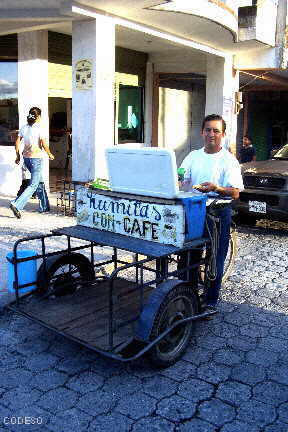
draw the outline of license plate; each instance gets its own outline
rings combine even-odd
[[[250,212],[261,213],[265,214],[266,212],[266,202],[253,201],[249,201],[249,210]]]

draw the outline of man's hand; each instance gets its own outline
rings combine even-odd
[[[15,160],[15,164],[19,165],[20,161],[20,155],[17,155]]]
[[[239,197],[239,189],[231,187],[224,187],[216,185],[210,182],[204,182],[195,187],[193,186],[195,188],[200,191],[204,193],[213,192],[215,192],[222,196],[227,196],[232,198],[233,199],[238,199]]]
[[[49,160],[54,160],[54,155],[51,153],[48,154]]]
[[[206,193],[214,191],[216,192],[217,190],[217,185],[214,184],[210,182],[204,182],[199,185],[197,185],[197,190],[201,191],[202,192],[206,192]]]

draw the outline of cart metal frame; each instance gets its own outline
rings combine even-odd
[[[30,319],[55,332],[94,351],[107,357],[125,362],[137,359],[157,344],[178,326],[210,316],[214,312],[201,312],[201,308],[197,288],[195,291],[199,305],[198,313],[177,321],[156,338],[148,341],[142,341],[135,337],[135,332],[149,292],[156,290],[163,282],[177,279],[181,282],[181,276],[190,270],[199,266],[202,262],[190,264],[184,269],[171,268],[172,264],[180,253],[185,251],[192,254],[195,249],[210,248],[210,239],[202,238],[185,243],[182,248],[134,238],[114,233],[76,225],[55,230],[51,234],[39,236],[27,237],[16,241],[13,248],[13,260],[15,279],[14,284],[15,300],[8,304],[7,308]],[[106,266],[114,266],[109,276],[96,276],[92,282],[79,277],[74,282],[80,289],[73,294],[57,298],[57,290],[53,289],[55,282],[52,277],[49,281],[49,289],[45,295],[41,295],[35,290],[21,296],[21,289],[38,283],[38,280],[25,284],[19,284],[18,263],[35,259],[40,262],[44,271],[48,273],[49,259],[53,257],[70,256],[80,251],[90,255],[89,259],[94,270],[98,272]],[[70,308],[68,312],[79,311],[77,304],[73,304],[74,299],[81,301],[81,295],[88,294],[86,306],[96,302],[95,298],[90,299],[89,295],[100,292],[100,288],[104,290],[106,320],[104,324],[106,341],[105,347],[97,345],[85,337],[76,336],[67,330],[69,322],[62,326],[52,325],[47,316],[50,307],[56,317],[60,314],[65,315],[65,307]],[[126,300],[132,297],[136,299],[132,306],[137,306],[133,314],[118,321],[116,305],[119,305],[119,298]],[[41,253],[36,256],[24,258],[17,258],[17,251],[35,241],[39,241]],[[64,239],[67,243],[65,249],[49,252],[47,245],[48,239]],[[110,259],[96,259],[95,247],[108,247],[113,249]],[[116,340],[117,332],[124,329],[124,334],[132,325],[133,329],[123,341]],[[130,262],[120,257],[123,251],[135,254],[134,260]],[[75,246],[71,245],[75,238],[88,243]],[[126,274],[133,271],[133,281],[126,279]],[[119,295],[118,291],[121,284],[126,289]],[[147,273],[151,276],[146,281]],[[87,329],[87,336],[91,335]],[[125,278],[120,278],[123,273]],[[93,317],[93,311],[89,314]],[[78,320],[86,318],[82,316]],[[75,316],[72,320],[77,321]],[[85,324],[83,330],[85,335]]]

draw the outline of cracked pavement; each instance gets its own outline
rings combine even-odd
[[[2,197],[0,217],[1,301],[0,332],[0,429],[11,431],[71,432],[78,431],[185,432],[288,432],[288,376],[287,369],[288,333],[288,296],[287,281],[288,259],[288,242],[287,229],[280,235],[273,231],[243,229],[238,235],[238,254],[233,272],[223,288],[219,312],[213,320],[200,322],[190,345],[183,358],[170,368],[157,370],[143,358],[133,363],[125,364],[102,357],[23,317],[1,309],[9,299],[7,292],[7,270],[6,255],[17,239],[35,232],[47,232],[54,227],[73,225],[74,219],[53,214],[41,215],[35,212],[35,204],[31,203],[20,221],[12,217],[8,208],[8,200]]]

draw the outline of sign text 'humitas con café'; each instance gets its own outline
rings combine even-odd
[[[111,195],[100,194],[91,189],[82,188],[77,191],[77,224],[102,230],[109,231],[141,239],[178,246],[182,245],[184,240],[185,220],[183,205],[164,204],[148,201],[146,197],[139,199],[131,199],[127,196],[119,198],[119,194]]]

